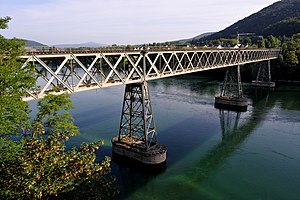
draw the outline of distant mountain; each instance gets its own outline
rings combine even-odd
[[[98,47],[109,46],[105,44],[103,44],[92,42],[87,42],[87,43],[71,44],[60,44],[52,45],[56,47],[67,48],[72,48],[87,47]]]
[[[216,32],[206,32],[208,33],[204,33],[199,35],[192,38],[179,40],[175,42],[177,42],[182,43],[194,40],[197,40],[207,36],[209,36],[215,33]]]
[[[195,40],[200,39],[204,37],[209,36],[215,33],[216,32],[206,32],[208,33],[204,33],[190,39],[191,40]]]
[[[46,47],[47,45],[41,43],[31,40],[24,40],[25,42],[25,47]]]
[[[251,15],[237,22],[225,29],[221,31],[200,39],[201,40],[210,40],[224,38],[228,38],[232,35],[237,35],[237,33],[254,33],[258,35],[268,36],[266,35],[282,36],[284,35],[289,37],[294,34],[300,32],[300,0],[282,0],[271,5],[254,14]]]

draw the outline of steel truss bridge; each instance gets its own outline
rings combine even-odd
[[[23,69],[28,65],[34,65],[37,73],[37,78],[36,87],[29,91],[28,96],[23,99],[27,100],[43,98],[47,93],[57,93],[66,92],[73,93],[88,90],[126,84],[137,83],[144,81],[152,80],[208,70],[233,66],[276,59],[280,53],[280,49],[196,49],[192,50],[168,50],[146,51],[142,53],[138,51],[110,51],[88,50],[61,51],[41,52],[29,52],[27,55],[20,57],[24,59]]]
[[[112,149],[113,153],[147,164],[160,164],[165,163],[167,148],[163,145],[159,144],[155,124],[147,81],[151,80],[226,67],[232,67],[227,69],[224,85],[222,91],[221,96],[234,89],[237,93],[238,99],[242,99],[242,94],[240,72],[240,65],[257,62],[268,61],[267,70],[259,70],[259,73],[264,71],[269,72],[266,81],[270,84],[270,60],[277,58],[281,49],[201,49],[199,50],[172,50],[148,51],[144,50],[140,52],[134,51],[98,51],[94,50],[82,51],[73,51],[33,52],[21,57],[25,60],[23,65],[24,71],[28,65],[34,65],[37,75],[36,87],[28,91],[29,96],[25,97],[24,100],[43,98],[48,93],[58,93],[66,92],[73,93],[87,90],[126,84],[120,123],[119,135],[112,139]],[[261,79],[257,75],[257,83]],[[236,71],[232,66],[237,66]]]

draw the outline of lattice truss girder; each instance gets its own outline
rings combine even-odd
[[[147,149],[149,149],[157,144],[157,134],[152,110],[150,97],[147,82],[139,83],[127,84],[125,90],[122,112],[119,133],[119,141],[125,139],[133,146],[138,146]]]
[[[108,53],[105,52],[101,53],[63,54],[56,54],[42,55],[38,54],[29,56],[22,56],[25,60],[24,67],[30,63],[36,65],[36,71],[38,76],[37,80],[36,87],[29,91],[30,96],[34,98],[41,98],[47,93],[58,91],[67,91],[71,93],[89,89],[101,88],[116,85],[140,82],[143,80],[143,55],[139,52],[118,52]],[[184,74],[206,70],[225,67],[254,62],[258,62],[277,58],[279,53],[279,49],[227,50],[207,50],[185,51],[165,51],[149,52],[145,55],[146,67],[146,80],[150,80]]]

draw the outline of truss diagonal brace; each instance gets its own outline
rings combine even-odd
[[[80,67],[86,72],[85,77],[87,73],[95,82],[99,87],[103,87],[101,85],[95,77],[90,73],[88,69],[86,69],[86,67],[81,63],[77,57],[72,54],[71,53],[71,57],[80,65]],[[80,80],[83,81],[83,78]],[[76,87],[80,85],[78,83],[78,85]],[[95,61],[97,59],[96,57]]]
[[[138,68],[138,64],[142,58],[142,56],[139,56],[138,60],[137,60],[135,64],[130,57],[129,57],[127,53],[126,52],[125,57],[129,60],[130,64],[134,67],[133,68],[130,72],[127,78],[126,77],[126,81],[129,81],[132,76],[135,70],[137,72],[141,79],[142,79],[143,75],[141,72],[142,72],[142,70]]]
[[[120,55],[120,56],[116,63],[114,64],[116,65],[112,65],[110,61],[103,55],[103,58],[107,63],[111,69],[111,70],[105,81],[106,84],[111,76],[112,76],[113,72],[115,73],[122,82],[124,84],[125,84],[124,80],[122,78],[116,69],[116,68],[121,61],[123,57],[123,55]]]
[[[40,93],[40,94],[44,94],[44,93],[53,81],[54,80],[54,76],[52,76],[48,81],[46,85],[44,87]],[[66,63],[68,59],[66,57],[64,60],[55,72],[56,76],[57,75]]]
[[[33,56],[36,61],[40,63],[38,64],[40,64],[53,76],[62,84],[72,93],[73,91],[71,87],[69,86],[56,75],[55,72],[52,71],[42,60],[35,55]]]

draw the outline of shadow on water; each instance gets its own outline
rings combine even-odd
[[[280,85],[274,90],[276,91],[270,91],[267,89],[258,89],[260,88],[251,89],[250,92],[251,99],[253,100],[253,106],[256,106],[256,104],[260,99],[265,98],[265,106],[274,106],[275,102],[281,108],[285,110],[289,110],[300,111],[300,104],[298,100],[300,99],[300,87],[298,86],[294,86]]]
[[[300,99],[300,88],[299,86],[295,86],[293,87],[289,86],[288,88],[285,86],[280,86],[276,91],[275,93],[272,93],[271,97],[275,99],[280,103],[280,107],[283,109],[288,110],[293,110],[300,111],[300,105],[299,101],[295,101],[295,99]]]

